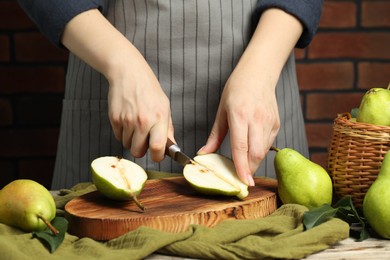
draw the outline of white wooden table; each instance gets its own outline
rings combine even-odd
[[[372,259],[378,260],[385,259],[390,259],[390,240],[380,240],[372,238],[367,239],[361,242],[357,242],[353,239],[349,238],[349,239],[344,240],[328,249],[318,253],[311,255],[304,259],[308,259],[312,260],[317,259],[341,259],[345,260],[350,259],[359,259],[363,260]]]
[[[376,259],[374,260],[390,259],[390,240],[380,240],[371,238],[365,240],[361,242],[357,242],[353,239],[349,238],[340,242],[336,244],[330,248],[317,253],[311,255],[303,259],[306,260],[319,260],[323,259],[342,260],[358,260]],[[146,258],[146,260],[189,260],[192,258],[186,258],[167,256],[156,254],[154,254]]]

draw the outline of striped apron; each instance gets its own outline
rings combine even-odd
[[[176,141],[186,153],[192,156],[205,144],[213,124],[224,84],[235,66],[250,38],[253,27],[252,14],[258,0],[107,0],[104,14],[110,22],[134,44],[143,55],[158,78],[163,89],[170,100]],[[70,54],[67,73],[60,132],[52,188],[56,189],[70,187],[79,182],[91,182],[90,165],[91,161],[99,156],[113,155],[129,158],[146,169],[170,172],[182,172],[182,166],[168,158],[159,163],[152,162],[148,154],[136,159],[131,157],[129,153],[115,138],[109,121],[107,97],[108,91],[108,83],[104,76],[100,74],[74,55]],[[292,54],[283,69],[276,90],[281,123],[280,131],[275,141],[275,146],[293,148],[308,156],[308,150],[297,84],[294,58]],[[273,163],[274,153],[270,152],[256,173],[257,176],[275,177]],[[228,136],[218,152],[230,157],[232,156]]]

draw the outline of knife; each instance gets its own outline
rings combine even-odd
[[[168,137],[166,145],[166,151],[165,153],[175,161],[181,164],[183,167],[188,164],[194,163],[194,162],[191,158],[181,151],[180,147],[171,140]]]
[[[230,180],[216,171],[215,171],[204,165],[191,159],[190,157],[181,151],[180,147],[171,140],[168,137],[166,145],[166,151],[165,153],[175,161],[179,163],[184,167],[188,164],[198,165],[196,166],[199,167],[200,172],[211,172],[221,179],[233,186],[239,188],[238,184],[234,181]]]

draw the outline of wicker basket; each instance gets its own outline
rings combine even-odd
[[[346,196],[351,196],[356,207],[361,207],[363,202],[364,197],[369,187],[375,180],[378,174],[385,154],[390,148],[390,127],[354,122],[350,120],[351,116],[348,112],[337,116],[334,121],[333,134],[329,149],[328,160],[328,170],[333,182],[336,197],[340,198]]]

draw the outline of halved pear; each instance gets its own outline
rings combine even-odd
[[[92,179],[98,191],[102,193],[105,196],[111,199],[124,201],[129,200],[134,200],[137,205],[140,209],[144,210],[143,205],[138,200],[136,196],[140,194],[147,179],[147,175],[143,168],[137,164],[129,160],[112,156],[103,156],[105,157],[100,157],[92,161],[91,165]]]
[[[195,190],[203,194],[210,195],[215,195],[236,196],[241,200],[249,195],[248,186],[239,179],[236,172],[234,164],[232,160],[222,155],[214,153],[209,154],[199,155],[193,158],[196,163],[186,165],[183,170],[183,174],[185,178]]]

